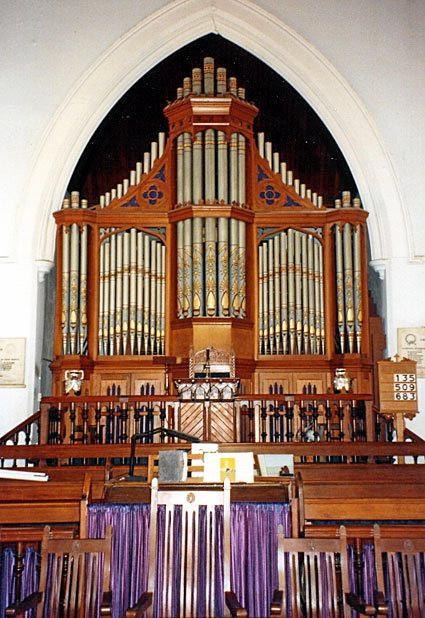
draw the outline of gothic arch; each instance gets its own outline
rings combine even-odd
[[[105,52],[77,83],[57,112],[46,132],[28,184],[27,198],[19,213],[20,246],[27,248],[28,256],[42,262],[52,260],[54,252],[54,223],[50,214],[59,207],[70,176],[88,140],[107,113],[121,96],[142,76],[155,65],[178,48],[205,34],[215,32],[243,47],[262,60],[293,85],[317,112],[332,133],[347,160],[357,184],[365,208],[370,212],[369,227],[373,260],[410,255],[410,238],[407,214],[403,208],[396,177],[389,156],[365,107],[345,80],[317,49],[278,19],[248,0],[176,0],[143,20]]]

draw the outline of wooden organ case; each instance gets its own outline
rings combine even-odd
[[[74,191],[55,215],[57,226],[57,306],[55,324],[54,395],[63,395],[65,371],[84,370],[81,395],[163,394],[165,366],[171,389],[177,380],[188,378],[190,353],[214,347],[235,355],[235,375],[244,393],[325,393],[333,391],[332,381],[336,368],[346,368],[354,393],[372,393],[369,335],[366,246],[366,213],[347,191],[332,205],[323,204],[323,199],[293,176],[263,134],[254,135],[254,121],[259,109],[245,99],[245,92],[223,67],[215,69],[212,58],[205,58],[202,69],[196,67],[177,90],[177,98],[163,110],[170,126],[167,140],[163,133],[123,182],[100,198],[99,204],[91,206]]]

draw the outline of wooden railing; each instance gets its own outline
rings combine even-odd
[[[373,438],[373,421],[371,415],[371,397],[363,395],[328,395],[253,395],[237,397],[235,401],[221,401],[233,417],[233,442],[350,441],[362,441]],[[129,442],[134,434],[148,434],[140,440],[144,443],[176,441],[160,433],[154,437],[150,434],[155,428],[181,430],[180,415],[183,405],[194,402],[181,401],[173,396],[151,396],[107,397],[55,397],[43,399],[41,411],[39,444],[120,444]],[[206,409],[217,400],[195,402]]]
[[[228,443],[219,445],[219,450],[227,452],[243,452],[248,450],[256,454],[292,454],[296,457],[312,459],[327,463],[356,462],[360,459],[364,463],[380,463],[384,457],[425,457],[425,443],[401,442],[386,443],[368,442],[316,442],[310,443],[288,442],[286,443],[259,443],[255,444],[237,443]],[[121,462],[129,461],[131,450],[131,444],[103,445],[90,444],[84,445],[72,445],[68,444],[58,445],[0,446],[0,467],[4,467],[7,462],[18,460],[29,461],[32,465],[41,466],[46,464],[67,466],[74,463],[80,465],[100,464],[105,466],[122,465]],[[163,449],[177,449],[190,450],[191,445],[187,443],[177,443],[175,444],[140,444],[135,446],[135,457],[140,458],[145,458]]]

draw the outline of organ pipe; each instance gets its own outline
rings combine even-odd
[[[176,204],[192,203],[197,204],[214,202],[244,204],[246,200],[246,139],[244,135],[236,133],[232,133],[228,142],[225,132],[212,129],[196,132],[193,141],[190,133],[186,132],[179,135],[176,141],[176,179],[177,183],[176,198]]]
[[[218,220],[218,245],[217,249],[218,253],[218,278],[219,300],[219,316],[229,316],[229,254],[228,231],[228,222],[226,218],[220,217]]]
[[[232,218],[196,217],[177,222],[177,314],[179,318],[216,316],[244,318],[246,313],[246,223]]]
[[[258,253],[259,293],[259,337],[258,348],[261,354],[325,354],[325,335],[323,277],[323,254],[321,242],[311,234],[290,228],[272,235],[260,242]]]
[[[209,216],[205,221],[205,274],[206,280],[205,284],[206,290],[206,296],[205,300],[206,308],[206,315],[211,317],[216,315],[217,308],[216,295],[217,270],[216,237],[215,220]],[[186,220],[185,223],[190,225],[190,220]]]
[[[100,243],[99,318],[99,353],[103,355],[118,355],[163,354],[165,350],[165,244],[146,233],[133,228],[119,233],[113,227],[102,232],[110,234]]]
[[[334,225],[334,231],[336,262],[336,289],[337,323],[339,334],[339,353],[360,353],[362,344],[362,306],[363,302],[361,260],[361,226],[348,223]],[[350,206],[350,193],[345,191],[343,205],[344,209]],[[335,204],[338,209],[341,205],[340,200],[336,200]]]

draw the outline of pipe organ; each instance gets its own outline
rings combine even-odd
[[[194,68],[177,89],[177,97],[163,109],[169,126],[168,134],[159,133],[124,180],[99,197],[98,204],[90,205],[73,190],[55,216],[57,227],[57,296],[55,358],[52,364],[55,394],[62,394],[65,370],[84,369],[83,394],[106,394],[118,384],[122,395],[138,394],[142,384],[155,384],[157,394],[175,379],[187,378],[190,355],[211,346],[236,355],[236,374],[247,393],[267,393],[276,383],[282,392],[302,393],[308,387],[319,393],[330,392],[335,367],[345,367],[357,392],[371,392],[371,364],[366,263],[366,214],[359,201],[346,192],[332,204],[325,204],[322,196],[302,182],[267,137],[254,129],[258,108],[246,99],[245,91],[223,67],[215,67],[213,58],[205,58],[203,66]]]

